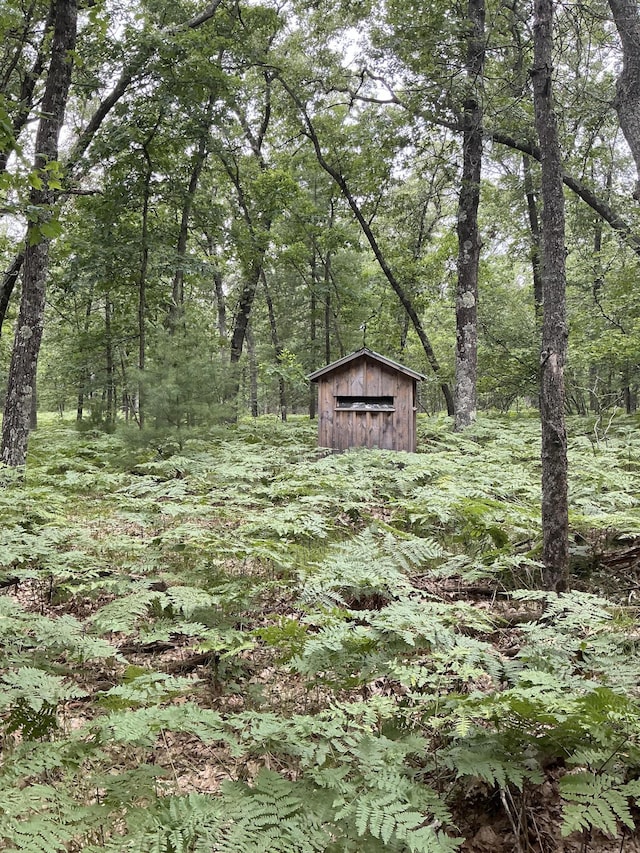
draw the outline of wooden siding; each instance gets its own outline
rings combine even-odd
[[[347,363],[318,378],[319,445],[341,451],[358,446],[394,450],[416,451],[416,427],[415,402],[416,380],[388,365],[364,356]],[[393,397],[394,410],[380,410],[361,408],[337,408],[337,397],[361,398],[365,403],[367,398]]]

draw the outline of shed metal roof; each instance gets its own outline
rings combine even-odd
[[[382,364],[406,375],[416,380],[420,381],[426,378],[424,375],[367,348],[363,348],[332,363],[312,373],[308,377],[310,381],[315,382],[324,376],[343,367],[351,362],[361,358],[367,358]]]

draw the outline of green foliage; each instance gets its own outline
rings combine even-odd
[[[566,801],[562,831],[563,835],[568,835],[573,832],[593,828],[612,836],[617,835],[619,822],[630,830],[634,830],[635,826],[629,807],[629,799],[636,801],[640,795],[640,783],[637,781],[621,784],[619,780],[606,774],[596,775],[582,771],[568,774],[560,780],[560,786],[563,797]]]
[[[6,511],[3,569],[15,581],[0,595],[0,635],[4,649],[0,714],[5,747],[0,775],[3,845],[14,851],[111,850],[168,851],[306,850],[327,853],[446,853],[461,845],[456,815],[466,796],[527,796],[553,772],[566,834],[598,830],[614,835],[633,821],[640,764],[640,718],[635,608],[579,590],[557,596],[531,589],[505,591],[524,579],[536,583],[536,429],[529,418],[482,420],[469,435],[454,435],[440,419],[420,420],[421,452],[410,456],[373,451],[318,458],[308,424],[295,420],[285,425],[266,419],[209,431],[186,431],[177,444],[78,432],[46,423],[34,437],[27,480],[9,483],[2,497]],[[575,523],[586,535],[591,524],[613,538],[632,535],[636,523],[635,486],[627,471],[636,434],[613,426],[596,453],[586,436],[573,438]],[[455,592],[479,581],[501,592],[493,606],[458,598]],[[514,612],[525,616],[514,631],[506,622]],[[587,497],[600,501],[598,513],[588,515]]]

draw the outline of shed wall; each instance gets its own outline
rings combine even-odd
[[[415,427],[415,380],[385,365],[374,362],[365,358],[348,364],[318,380],[319,446],[331,447],[340,451],[354,446],[377,447],[381,449],[415,451],[416,442]],[[337,408],[336,397],[394,397],[394,411],[375,411]]]

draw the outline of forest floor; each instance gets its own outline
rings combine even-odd
[[[420,419],[418,454],[358,450],[335,456],[315,448],[314,425],[297,418],[286,424],[267,419],[183,435],[77,432],[69,423],[49,421],[35,434],[25,479],[6,473],[0,504],[4,535],[0,549],[3,753],[0,792],[2,850],[282,851],[473,853],[640,850],[636,826],[640,796],[639,612],[640,570],[640,441],[635,420],[621,418],[600,435],[597,422],[571,423],[572,591],[558,598],[539,591],[539,436],[534,417],[485,418],[465,436],[454,435],[445,419]]]

